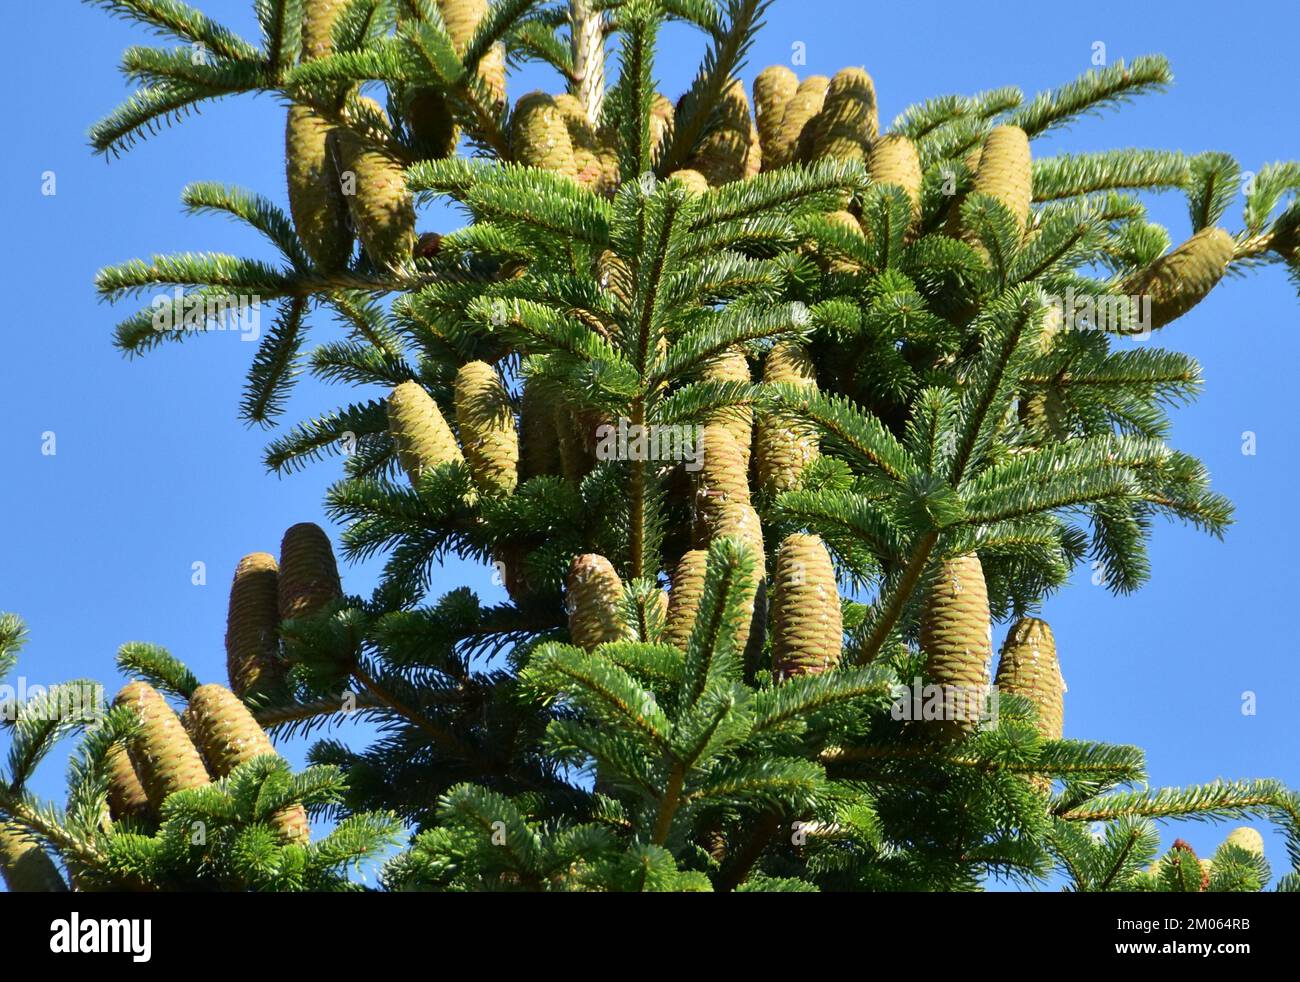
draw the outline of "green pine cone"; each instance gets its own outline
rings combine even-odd
[[[286,124],[286,174],[290,210],[296,232],[310,258],[324,273],[335,272],[346,267],[352,251],[353,237],[349,221],[348,202],[343,193],[338,168],[329,145],[330,125],[309,108],[295,104],[288,109]]]
[[[225,640],[230,688],[243,698],[274,695],[282,689],[284,678],[284,666],[278,653],[278,568],[274,557],[264,551],[245,556],[237,566],[230,592]]]
[[[551,171],[577,179],[578,167],[564,114],[554,98],[545,92],[536,91],[523,96],[518,102],[511,117],[509,138],[514,161],[519,164]]]
[[[23,827],[15,823],[0,824],[0,875],[10,893],[22,893],[66,892],[68,888],[53,862],[40,844],[29,838]]]
[[[804,138],[806,127],[811,133],[810,122],[822,111],[830,82],[826,76],[816,75],[802,81],[793,97],[787,103],[779,125],[776,130],[772,152],[763,151],[766,169],[773,170],[791,164],[797,160],[802,146],[807,142]]]
[[[878,113],[874,83],[866,71],[860,68],[846,68],[837,73],[829,83],[821,110],[804,131],[806,149],[801,149],[800,158],[808,160],[831,159],[865,161],[878,132]]]
[[[873,183],[881,185],[894,185],[903,189],[912,203],[912,219],[914,223],[919,219],[922,181],[922,173],[919,158],[914,144],[907,138],[898,134],[887,134],[872,144],[869,160],[869,171]]]
[[[744,471],[748,473],[750,462],[754,419],[752,406],[736,407],[729,412],[716,414],[713,421],[725,427],[731,434],[742,456]],[[732,347],[717,358],[703,372],[703,379],[722,382],[739,382],[747,384],[752,382],[751,370],[744,350],[739,347]]]
[[[662,152],[664,143],[675,122],[675,104],[662,93],[656,93],[652,107],[651,116],[651,143],[653,150],[653,159],[657,159]]]
[[[803,470],[819,453],[817,437],[802,422],[786,414],[764,414],[756,423],[754,453],[759,484],[769,495],[796,488]],[[814,390],[817,386],[814,366],[806,349],[797,342],[778,342],[768,355],[764,367],[763,381],[769,384],[786,383],[806,386]]]
[[[1226,272],[1236,248],[1234,238],[1222,228],[1210,227],[1195,233],[1190,239],[1126,279],[1119,290],[1128,296],[1150,297],[1150,327],[1161,328],[1188,312],[1210,293]]]
[[[129,819],[144,823],[150,819],[148,798],[125,748],[115,744],[109,751],[106,757],[108,777],[108,799],[111,818],[115,821]]]
[[[414,381],[406,381],[395,387],[389,397],[387,408],[389,429],[401,463],[412,485],[418,485],[421,475],[426,471],[451,462],[460,462],[463,458],[451,429],[437,405],[424,388]]]
[[[623,586],[617,573],[607,559],[597,554],[582,554],[573,559],[568,576],[566,604],[572,643],[589,651],[602,643],[631,639],[623,613]]]
[[[688,163],[688,168],[698,171],[713,187],[744,179],[747,173],[752,127],[749,103],[742,82],[733,80],[723,94],[718,124],[704,139]]]
[[[840,601],[831,557],[820,537],[806,534],[792,534],[784,539],[778,549],[771,588],[772,644],[773,669],[778,678],[821,673],[836,666],[840,660],[843,635]]]
[[[313,523],[301,523],[293,526],[285,532],[281,542],[278,584],[278,608],[280,621],[311,616],[342,596],[342,589],[336,562],[328,536],[319,526]]]
[[[567,93],[554,96],[554,103],[564,120],[571,144],[577,180],[582,186],[599,190],[604,186],[606,162],[603,157],[603,148],[596,132],[577,98]]]
[[[193,743],[202,754],[212,774],[218,778],[226,777],[237,767],[260,756],[276,754],[273,744],[241,700],[229,690],[219,685],[207,684],[196,689],[182,718],[182,722]],[[310,838],[308,817],[302,805],[295,805],[278,812],[271,821],[287,840],[306,843]]]
[[[976,727],[983,696],[989,685],[988,665],[991,658],[990,615],[986,585],[978,555],[968,554],[944,561],[931,587],[921,621],[920,643],[927,660],[927,672],[934,683],[952,688],[959,716],[943,728],[955,732],[968,732]]]
[[[349,0],[306,0],[302,36],[304,61],[319,59],[333,52],[333,32],[339,17],[348,4]]]
[[[380,268],[397,269],[411,263],[416,242],[414,201],[406,186],[406,176],[402,164],[351,129],[338,127],[332,134],[346,191],[350,187],[353,193],[345,196],[358,234],[372,263]],[[374,112],[382,114],[382,109],[372,100],[361,98],[359,102],[368,105]]]
[[[211,781],[202,756],[192,742],[180,720],[162,696],[147,682],[133,682],[122,688],[114,702],[115,706],[133,706],[142,726],[128,746],[130,758],[148,798],[151,811],[157,815],[167,797],[175,792],[205,786]]]
[[[523,385],[520,413],[520,446],[519,477],[522,482],[535,477],[559,473],[561,456],[554,411],[555,401],[554,393],[548,392],[546,384],[534,378],[527,378]]]
[[[1265,849],[1263,837],[1256,829],[1246,826],[1235,828],[1225,839],[1225,844],[1235,846],[1255,855],[1263,856]]]
[[[1045,740],[1060,740],[1063,733],[1063,704],[1064,684],[1061,674],[1053,635],[1049,625],[1038,618],[1022,617],[1010,630],[1001,652],[995,680],[997,690],[1026,698],[1034,704],[1038,713],[1037,730]]]
[[[692,194],[703,194],[709,190],[709,180],[698,171],[690,168],[686,168],[675,171],[669,175],[669,180],[679,181]]]
[[[979,155],[972,192],[990,195],[1004,205],[1015,218],[1022,234],[1028,223],[1032,198],[1032,160],[1028,138],[1024,131],[1014,126],[1004,125],[993,128],[986,136]]]
[[[702,548],[684,552],[673,573],[668,601],[667,623],[664,641],[684,650],[692,632],[702,596],[707,564],[708,552]]]
[[[781,125],[787,107],[800,87],[798,77],[791,69],[782,65],[772,65],[760,72],[754,80],[753,91],[756,121],[762,160],[775,160],[779,153]]]
[[[518,475],[519,443],[511,400],[493,367],[485,362],[475,361],[460,367],[455,380],[455,410],[465,458],[476,486],[485,494],[510,493],[516,487]]]

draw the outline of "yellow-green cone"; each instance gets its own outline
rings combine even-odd
[[[701,173],[712,187],[743,179],[746,175],[752,127],[749,103],[743,85],[739,80],[733,80],[723,94],[719,121],[716,128],[706,136],[688,163],[688,167]]]
[[[555,99],[545,92],[536,91],[522,97],[516,105],[510,121],[510,142],[513,159],[519,164],[556,172],[577,179],[578,170],[573,147],[565,117]]]
[[[333,133],[345,189],[351,188],[354,193],[345,196],[358,234],[372,263],[381,268],[396,269],[411,262],[416,241],[413,197],[406,187],[406,177],[402,164],[349,128],[337,128]],[[375,112],[383,112],[373,100],[362,98]]]
[[[23,827],[13,823],[0,824],[0,875],[10,893],[24,893],[67,892],[67,887],[52,860],[39,844],[28,837]]]
[[[786,414],[773,413],[760,416],[755,427],[755,452],[757,474],[760,486],[770,495],[795,488],[803,470],[819,453],[816,436],[800,421]],[[763,380],[767,384],[784,383],[816,388],[816,377],[811,358],[803,346],[795,342],[780,342],[773,347],[765,362]]]
[[[693,628],[703,590],[708,554],[706,549],[687,550],[678,563],[673,573],[668,601],[667,622],[664,641],[684,650]]]
[[[827,88],[822,108],[806,130],[808,142],[807,160],[831,159],[865,161],[878,132],[878,115],[874,83],[866,71],[860,68],[846,68],[836,74]]]
[[[765,152],[765,167],[770,171],[794,162],[798,156],[806,127],[822,110],[830,82],[827,77],[818,75],[809,77],[801,82],[795,94],[786,105],[774,138],[774,145],[771,153]]]
[[[1230,234],[1221,228],[1212,227],[1200,230],[1188,240],[1125,280],[1119,289],[1126,295],[1150,299],[1150,328],[1161,328],[1189,311],[1208,295],[1224,275],[1235,252],[1235,242]]]
[[[114,706],[132,706],[141,723],[141,728],[129,744],[130,758],[147,796],[151,810],[157,814],[168,796],[179,791],[201,787],[211,782],[202,756],[194,745],[180,720],[162,696],[149,683],[133,682],[124,687],[116,697]]]
[[[763,160],[772,160],[778,155],[780,143],[780,129],[786,108],[799,88],[798,76],[790,69],[782,65],[772,65],[760,72],[754,80],[753,89],[756,123]]]
[[[483,493],[508,493],[514,490],[518,479],[519,443],[511,401],[494,368],[485,362],[475,361],[464,365],[457,373],[455,384],[455,411],[465,456],[476,486]]]
[[[675,107],[673,102],[661,93],[657,93],[653,102],[650,122],[651,126],[651,143],[655,157],[661,152],[665,139],[675,123]]]
[[[463,55],[479,24],[489,9],[488,0],[438,0],[438,5],[445,25],[458,55]],[[504,49],[498,43],[479,62],[478,75],[497,103],[503,105],[505,96],[505,70]]]
[[[574,645],[589,650],[600,644],[631,638],[623,614],[623,586],[617,573],[607,559],[597,554],[584,554],[574,557],[568,574],[566,604],[571,638]]]
[[[968,731],[975,728],[984,693],[989,685],[988,664],[991,658],[990,615],[986,585],[978,555],[968,554],[944,561],[930,589],[921,621],[920,643],[926,658],[927,672],[934,683],[953,688],[955,707],[965,716],[950,721],[952,731]]]
[[[742,607],[743,614],[736,639],[736,650],[743,651],[748,644],[755,615],[755,608],[760,585],[766,580],[766,569],[763,537],[760,517],[752,505],[744,502],[725,501],[711,507],[706,516],[705,530],[707,538],[701,545],[728,538],[737,540],[747,548],[753,561],[753,581],[746,593]]]
[[[520,412],[520,451],[519,476],[521,481],[539,476],[555,474],[560,471],[560,457],[559,436],[556,428],[554,408],[555,404],[554,394],[546,391],[547,386],[532,377],[524,381]]]
[[[738,346],[729,349],[711,363],[703,373],[705,380],[728,382],[752,383],[750,367],[744,351]],[[753,411],[751,407],[745,407],[723,414],[719,414],[715,420],[730,432],[742,455],[744,469],[748,474],[753,433]]]
[[[570,140],[577,181],[585,187],[598,188],[603,187],[605,162],[602,158],[602,147],[581,103],[572,95],[562,94],[554,97],[554,102],[565,122]]]
[[[890,184],[903,188],[912,204],[912,218],[914,223],[919,218],[922,174],[919,158],[914,145],[909,139],[898,134],[889,134],[872,143],[869,161],[870,175],[874,183],[882,185]]]
[[[293,526],[285,532],[281,542],[278,584],[278,604],[279,616],[282,621],[311,616],[343,595],[337,566],[328,535],[315,523],[301,523]]]
[[[771,585],[772,647],[773,669],[778,678],[820,673],[838,664],[842,646],[841,608],[834,570],[829,553],[819,536],[797,533],[786,537],[779,546]]]
[[[1246,826],[1235,828],[1227,837],[1224,844],[1235,846],[1253,854],[1262,856],[1264,852],[1264,841],[1262,836],[1256,829]]]
[[[990,195],[1004,205],[1015,218],[1022,234],[1028,222],[1032,195],[1032,161],[1028,137],[1019,127],[1004,125],[993,128],[986,136],[979,155],[972,192]]]
[[[697,521],[696,538],[701,541],[711,539],[710,528],[719,509],[728,505],[750,505],[750,499],[748,456],[726,426],[714,421],[703,428],[697,449],[701,465],[697,475],[695,496]]]
[[[1060,740],[1063,733],[1063,704],[1064,684],[1061,674],[1053,635],[1048,623],[1036,618],[1023,616],[1010,630],[1001,652],[995,680],[996,688],[1001,692],[1023,697],[1032,702],[1038,713],[1037,730],[1045,740]]]
[[[295,104],[288,109],[286,125],[286,174],[290,209],[296,232],[312,261],[325,272],[333,272],[345,267],[351,254],[353,237],[349,225],[348,204],[341,187],[339,171],[328,145],[331,126],[309,108]]]
[[[125,749],[119,744],[111,748],[106,757],[108,776],[108,799],[111,818],[115,821],[126,819],[145,821],[150,817],[148,798]]]
[[[675,171],[670,175],[668,179],[677,181],[684,185],[691,194],[703,194],[709,190],[709,180],[697,170],[686,168]]]
[[[463,459],[460,449],[450,428],[437,405],[424,389],[416,381],[406,381],[395,387],[389,397],[387,408],[389,429],[402,466],[413,485],[418,485],[420,477],[425,471],[450,462],[458,462]]]
[[[303,43],[303,60],[314,60],[330,54],[333,48],[333,30],[340,15],[347,6],[350,0],[309,0],[305,5],[302,39]]]
[[[260,756],[277,754],[270,739],[238,697],[222,686],[210,684],[196,688],[181,720],[194,745],[199,749],[212,773],[217,778],[226,777],[238,766]],[[309,822],[303,806],[294,805],[276,814],[273,819],[275,825],[288,840],[306,843],[309,838]]]
[[[274,557],[264,551],[245,556],[237,566],[230,593],[225,641],[229,686],[243,698],[274,693],[282,684],[285,671],[278,654],[278,568]]]

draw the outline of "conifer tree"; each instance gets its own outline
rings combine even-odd
[[[272,425],[300,368],[369,394],[272,440],[265,461],[280,474],[346,453],[327,502],[346,558],[387,555],[381,582],[369,598],[345,594],[324,533],[296,525],[280,552],[246,556],[231,588],[228,689],[200,683],[165,651],[128,644],[118,665],[137,680],[84,740],[66,810],[33,802],[23,784],[57,730],[20,720],[0,801],[6,876],[52,883],[30,855],[58,858],[80,889],[194,885],[283,889],[348,886],[343,870],[408,831],[409,842],[382,874],[390,890],[973,890],[991,876],[1031,884],[1057,872],[1076,890],[1261,890],[1272,878],[1254,836],[1235,832],[1205,864],[1180,840],[1160,858],[1157,820],[1243,817],[1276,822],[1300,871],[1300,797],[1271,780],[1147,790],[1140,750],[1063,737],[1062,673],[1076,653],[1035,615],[1086,557],[1103,563],[1111,590],[1128,594],[1150,575],[1145,535],[1160,516],[1223,535],[1232,512],[1196,459],[1169,446],[1167,409],[1199,388],[1199,367],[1179,351],[1115,346],[1112,335],[1167,328],[1232,271],[1295,259],[1300,164],[1263,167],[1250,188],[1241,232],[1223,228],[1239,168],[1228,156],[1139,149],[1035,158],[1034,140],[1076,118],[1169,84],[1170,67],[1156,55],[1098,70],[1027,101],[1017,88],[929,100],[882,127],[866,69],[802,78],[779,66],[759,73],[750,99],[739,79],[768,0],[259,0],[260,42],[246,41],[178,0],[98,0],[184,46],[131,49],[125,67],[141,89],[91,133],[98,150],[115,154],[211,97],[271,92],[286,102],[288,213],[267,197],[209,184],[184,190],[191,210],[226,212],[263,233],[282,256],[275,262],[199,253],[133,261],[101,271],[98,289],[113,301],[179,285],[193,301],[250,293],[281,308],[249,371],[242,416]],[[688,90],[674,101],[656,89],[658,32],[671,19],[698,27],[708,50]],[[381,724],[368,747],[318,740],[305,773],[293,777],[267,738],[312,730],[346,714]],[[502,565],[510,600],[495,605],[437,582],[437,563],[448,553]],[[160,331],[153,306],[119,325],[116,344],[132,354],[186,334],[184,299]],[[1193,229],[1181,247],[1148,218],[1141,193],[1186,193]],[[565,91],[511,94],[500,60],[553,66]],[[470,221],[455,231],[419,234],[419,206],[437,198],[459,205]],[[332,314],[348,336],[302,355],[309,323]],[[339,819],[327,839],[304,844],[302,809]],[[972,716],[914,694],[914,681],[955,693]],[[1091,313],[1062,322],[1052,297],[1092,297]],[[996,623],[1012,625],[989,693]],[[189,822],[208,822],[207,847],[182,846]]]

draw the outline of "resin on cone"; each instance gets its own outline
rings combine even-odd
[[[422,473],[442,465],[463,460],[462,454],[449,425],[437,405],[422,386],[414,381],[405,381],[394,388],[387,401],[387,411],[389,430],[401,463],[412,485],[418,485]]]
[[[772,65],[761,71],[754,80],[753,88],[756,123],[763,160],[775,158],[779,151],[781,123],[787,106],[799,88],[798,76],[785,65]]]
[[[149,683],[133,682],[124,687],[115,698],[114,706],[132,706],[142,726],[128,746],[130,758],[147,796],[151,810],[157,815],[168,796],[179,791],[201,787],[211,782],[202,756],[194,745],[180,720],[162,696]]]
[[[277,692],[283,684],[284,668],[278,653],[278,565],[269,553],[259,552],[246,555],[237,565],[230,593],[225,641],[230,687],[242,698],[271,695]]]
[[[400,162],[353,130],[341,127],[332,131],[346,190],[350,187],[353,193],[345,194],[355,227],[371,262],[379,268],[397,269],[410,263],[416,243],[414,201],[406,185],[405,170]],[[382,108],[372,100],[362,97],[358,101],[377,115],[382,115]]]
[[[53,862],[43,848],[31,838],[22,826],[14,823],[0,824],[0,875],[10,893],[33,893],[66,892],[67,887]]]
[[[1205,298],[1223,277],[1235,253],[1236,245],[1231,235],[1221,228],[1211,227],[1199,231],[1187,241],[1128,278],[1121,284],[1120,292],[1128,296],[1136,296],[1145,308],[1146,298],[1150,300],[1150,328],[1161,328],[1189,311]]]
[[[944,729],[965,732],[973,730],[978,724],[984,696],[989,686],[989,663],[991,659],[990,614],[986,585],[978,555],[968,554],[943,561],[928,593],[921,621],[920,644],[926,658],[927,671],[933,683],[951,688],[956,717],[945,721]]]
[[[801,82],[796,92],[786,105],[775,139],[775,145],[770,155],[765,154],[765,165],[768,170],[774,170],[794,162],[798,155],[806,126],[822,111],[830,81],[829,77],[817,75],[809,77]]]
[[[237,767],[260,756],[277,754],[270,739],[238,697],[222,686],[210,684],[196,688],[181,721],[193,743],[201,752],[212,774],[218,778],[226,777]],[[300,805],[294,805],[277,813],[271,821],[288,840],[306,843],[309,838],[309,824],[305,809]]]
[[[843,633],[840,602],[833,565],[824,543],[818,536],[798,533],[785,537],[778,549],[770,590],[771,601],[773,670],[779,678],[821,673],[837,665],[841,655]]]
[[[617,573],[607,559],[597,554],[582,554],[573,559],[568,576],[566,601],[571,639],[576,646],[590,650],[601,644],[630,638],[623,611],[623,585]]]
[[[1012,626],[1002,649],[994,683],[998,690],[1028,699],[1037,709],[1037,730],[1044,740],[1060,740],[1063,733],[1063,699],[1065,687],[1061,674],[1053,635],[1049,625],[1038,618],[1023,617]]]
[[[754,451],[759,484],[769,495],[796,488],[803,470],[819,453],[817,437],[802,421],[788,414],[772,413],[761,415],[756,424]],[[765,361],[763,381],[769,384],[786,383],[815,389],[817,384],[814,366],[806,348],[796,342],[783,341],[774,346]]]
[[[509,493],[516,487],[518,476],[519,443],[511,401],[494,368],[485,362],[475,361],[464,365],[457,373],[455,385],[455,410],[464,454],[476,487],[485,494]]]
[[[511,118],[509,137],[513,159],[521,165],[543,169],[577,179],[578,169],[568,127],[563,113],[553,97],[545,92],[536,91],[523,96],[517,103]]]
[[[686,551],[676,566],[671,581],[671,588],[668,599],[667,625],[665,635],[666,642],[684,650],[692,632],[702,596],[707,566],[708,551],[702,548]]]
[[[846,68],[837,73],[828,85],[821,109],[805,133],[808,144],[806,160],[830,159],[865,161],[878,132],[878,115],[874,83],[866,71],[860,68]]]

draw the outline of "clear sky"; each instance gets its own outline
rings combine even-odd
[[[277,551],[281,531],[299,520],[321,522],[323,491],[340,473],[332,461],[282,480],[264,473],[260,454],[269,434],[245,428],[236,415],[242,378],[256,347],[233,333],[214,333],[126,362],[110,344],[112,327],[136,308],[98,303],[92,279],[99,266],[157,252],[209,250],[272,258],[256,234],[217,218],[186,218],[178,194],[189,181],[212,180],[249,187],[284,204],[282,165],[283,108],[269,96],[218,103],[110,164],[90,153],[85,129],[128,94],[116,68],[124,47],[153,41],[142,29],[70,0],[12,5],[0,46],[14,86],[2,173],[10,236],[3,273],[10,303],[0,393],[1,608],[25,617],[32,637],[19,671],[33,684],[93,675],[114,691],[113,652],[126,640],[164,644],[206,681],[223,681],[226,592],[236,561],[250,550]],[[1175,414],[1174,444],[1202,458],[1238,512],[1223,543],[1181,526],[1157,527],[1152,547],[1153,581],[1137,595],[1119,599],[1091,584],[1088,568],[1046,606],[1067,678],[1066,736],[1136,744],[1147,751],[1152,785],[1271,776],[1300,787],[1300,735],[1294,713],[1300,670],[1296,636],[1294,490],[1300,445],[1293,390],[1300,349],[1297,299],[1280,266],[1226,284],[1153,343],[1194,354],[1207,382],[1198,403]],[[1203,0],[1092,3],[777,0],[744,78],[806,46],[805,75],[863,64],[875,79],[884,123],[920,99],[1017,83],[1030,95],[1088,70],[1098,41],[1111,61],[1156,52],[1170,57],[1177,80],[1172,89],[1035,144],[1035,154],[1140,146],[1230,152],[1250,171],[1271,160],[1300,158],[1294,46],[1300,19],[1295,0],[1261,0],[1237,10]],[[688,83],[703,45],[697,36],[673,30],[659,67],[663,90],[675,97]],[[355,394],[305,381],[284,416],[290,423],[352,400]],[[250,38],[257,36],[249,0],[197,0],[203,10]],[[1177,242],[1190,231],[1183,199],[1168,195],[1152,207]],[[450,563],[441,583],[497,595],[484,571]],[[1213,851],[1227,828],[1195,825],[1176,828],[1203,856]],[[63,761],[50,760],[34,787],[49,796],[62,796]],[[347,590],[368,595],[378,568],[373,564],[344,570]],[[555,83],[548,72],[530,71],[511,86],[513,95]],[[1274,871],[1287,867],[1280,837],[1264,830]],[[453,215],[424,214],[421,230],[455,228]],[[323,318],[312,330],[315,343],[336,336]],[[206,563],[207,585],[192,584],[195,562]],[[56,176],[56,195],[41,194],[47,171]],[[56,454],[42,454],[45,433],[55,434]],[[1240,201],[1226,219],[1233,232],[1240,227]],[[1256,453],[1242,453],[1246,431],[1254,434]],[[1255,695],[1255,714],[1242,713],[1249,692]]]

